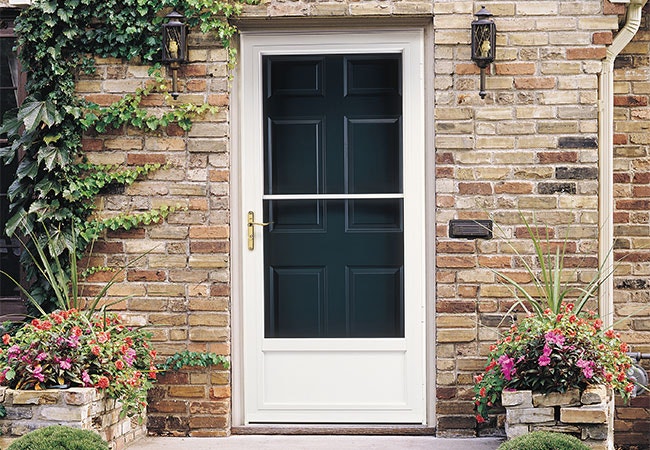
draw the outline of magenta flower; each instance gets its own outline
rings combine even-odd
[[[83,382],[86,387],[90,386],[94,385],[93,384],[89,375],[87,371],[85,370],[84,370],[81,377]]]
[[[593,377],[594,371],[593,372],[594,366],[594,362],[581,359],[578,359],[575,365],[582,369],[582,372],[585,377],[585,378],[590,379]]]
[[[45,378],[43,374],[42,373],[42,367],[39,365],[38,365],[33,369],[32,374],[33,376],[40,381],[43,382],[45,381]]]
[[[135,361],[136,356],[136,352],[133,348],[128,348],[124,356],[124,360],[128,366],[132,366]]]
[[[42,361],[48,358],[48,354],[44,352],[40,352],[36,357],[37,362],[38,361]]]
[[[68,359],[59,361],[59,364],[61,368],[62,369],[67,370],[71,368],[72,366],[70,359],[68,358]]]
[[[514,366],[515,363],[513,359],[506,354],[499,357],[498,362],[501,367],[501,371],[505,379],[509,381],[511,380],[513,375],[517,372]]]
[[[550,355],[552,352],[552,350],[547,343],[544,346],[542,355],[538,358],[538,364],[541,366],[545,366],[549,365],[551,361],[550,359]]]
[[[565,336],[558,332],[556,332],[552,330],[552,331],[547,332],[545,335],[545,339],[547,344],[554,344],[558,346],[560,348],[562,348],[565,342]]]

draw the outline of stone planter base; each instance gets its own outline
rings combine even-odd
[[[577,388],[563,394],[557,393],[541,394],[530,391],[503,391],[502,396],[502,404],[506,410],[506,419],[505,428],[508,439],[534,431],[549,431],[570,434],[580,439],[593,450],[614,450],[613,431],[613,399],[612,392],[603,386],[591,386],[581,393]]]
[[[120,419],[121,404],[116,400],[107,398],[94,388],[51,389],[38,391],[16,390],[0,387],[0,403],[5,406],[7,414],[5,418],[0,419],[0,448],[6,448],[13,440],[33,430],[53,425],[62,425],[74,428],[96,431],[114,450],[123,450],[128,443],[146,435],[146,421],[142,419],[142,424],[135,418]]]

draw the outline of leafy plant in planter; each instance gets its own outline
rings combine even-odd
[[[94,387],[106,392],[107,396],[122,401],[122,414],[130,416],[140,414],[146,405],[147,391],[151,388],[156,377],[156,369],[154,363],[156,352],[149,347],[150,334],[142,329],[127,326],[117,314],[105,312],[105,305],[99,306],[106,293],[114,283],[119,270],[93,298],[81,298],[74,238],[65,239],[59,234],[45,233],[47,240],[32,238],[38,241],[36,254],[28,253],[45,280],[51,284],[52,291],[56,294],[56,304],[59,309],[49,314],[42,310],[34,298],[16,280],[12,280],[34,304],[42,315],[21,327],[12,335],[4,333],[0,347],[0,383],[15,389],[42,389],[54,386],[65,387]],[[61,262],[57,259],[50,261],[47,250],[57,246],[67,247],[72,271],[70,277],[61,267]]]
[[[522,216],[533,246],[540,268],[536,271],[524,256],[517,253],[518,259],[532,280],[532,289],[495,270],[511,289],[517,300],[515,306],[520,305],[528,314],[524,319],[514,325],[492,346],[484,372],[475,377],[474,398],[477,411],[476,419],[479,423],[486,422],[490,408],[500,404],[501,392],[505,389],[520,389],[537,391],[541,393],[564,392],[572,388],[582,389],[591,384],[603,384],[612,388],[627,401],[635,385],[627,378],[627,370],[633,362],[626,354],[629,346],[620,340],[620,335],[611,329],[604,329],[602,320],[592,311],[583,311],[588,302],[597,292],[598,288],[610,274],[602,274],[600,270],[593,279],[583,287],[565,284],[564,253],[567,244],[554,250],[547,235],[545,240]]]

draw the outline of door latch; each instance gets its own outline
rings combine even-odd
[[[254,215],[254,211],[249,211],[247,215],[247,223],[248,245],[248,250],[254,250],[254,237],[255,233],[254,228],[255,225],[260,226],[266,226],[270,225],[270,222],[266,223],[262,222],[255,222]]]

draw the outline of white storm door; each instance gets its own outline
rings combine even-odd
[[[423,38],[422,30],[379,31],[361,33],[243,33],[241,43],[241,146],[243,235],[253,237],[242,241],[243,285],[244,423],[426,423],[425,378],[425,202]],[[269,225],[246,224],[250,221]]]

